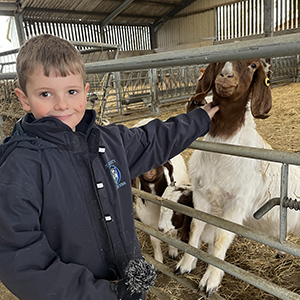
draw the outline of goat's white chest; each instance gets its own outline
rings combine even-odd
[[[155,194],[155,184],[151,183],[149,184],[149,188],[151,192],[151,194]]]

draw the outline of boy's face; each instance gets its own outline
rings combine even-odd
[[[87,102],[86,98],[89,87],[88,83],[84,86],[83,80],[81,75],[77,74],[76,75],[72,74],[65,77],[57,77],[54,72],[51,72],[49,77],[45,76],[42,68],[38,68],[32,74],[27,77],[27,85],[26,83],[27,97],[22,90],[17,88],[15,91],[25,111],[31,111],[36,119],[38,119],[49,116],[57,118],[67,125],[74,131],[77,124],[80,122],[84,115]]]

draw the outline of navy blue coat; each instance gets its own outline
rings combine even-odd
[[[186,148],[198,137],[208,132],[210,123],[207,113],[201,109],[163,121],[155,120],[143,127],[129,129],[121,125],[111,125],[103,127],[95,124],[95,112],[87,110],[83,119],[74,132],[66,125],[57,119],[49,117],[35,120],[32,114],[28,114],[16,124],[12,136],[5,139],[0,148],[0,279],[17,297],[23,300],[45,300],[49,299],[72,300],[117,300],[112,281],[124,277],[124,271],[130,259],[142,256],[140,247],[135,231],[130,180],[143,173],[165,162]]]

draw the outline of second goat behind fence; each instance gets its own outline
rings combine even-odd
[[[189,184],[187,168],[183,157],[179,154],[168,161],[163,165],[155,168],[140,176],[132,181],[132,185],[137,188],[158,196],[162,196],[166,188],[172,184]],[[139,197],[135,197],[134,212],[135,210],[135,217],[145,224],[155,229],[158,229],[158,223],[160,216],[160,205],[148,201]],[[163,257],[160,240],[150,235],[150,239],[154,250],[154,256],[156,260],[162,263],[163,261]],[[175,258],[178,254],[178,249],[170,245],[169,246],[169,256]],[[152,119],[143,119],[135,125],[135,127],[147,124]],[[177,231],[173,231],[173,235],[177,236]]]

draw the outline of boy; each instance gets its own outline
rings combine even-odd
[[[5,139],[1,147],[0,166],[0,280],[21,300],[45,300],[49,299],[70,300],[114,300],[145,299],[145,291],[129,292],[126,268],[132,260],[142,258],[140,247],[135,233],[130,180],[163,163],[189,146],[192,141],[208,132],[211,118],[218,109],[210,106],[172,118],[164,123],[157,119],[141,128],[129,129],[121,125],[111,125],[104,127],[95,124],[95,111],[86,109],[86,98],[89,86],[85,81],[85,73],[84,64],[79,53],[69,42],[50,35],[40,35],[29,40],[21,47],[17,60],[17,71],[20,88],[15,91],[25,111],[30,112],[16,123],[12,135]]]

